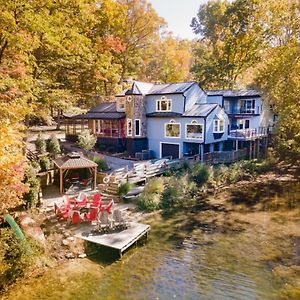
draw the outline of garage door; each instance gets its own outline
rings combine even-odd
[[[162,149],[161,154],[162,152],[162,157],[165,157],[172,156],[172,159],[176,159],[179,158],[179,146],[178,144],[174,144],[162,143],[161,145]]]

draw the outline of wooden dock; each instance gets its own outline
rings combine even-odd
[[[147,236],[150,229],[150,225],[140,224],[142,223],[136,223],[130,222],[129,228],[119,232],[115,232],[107,234],[101,234],[97,235],[93,234],[86,234],[91,231],[83,227],[77,231],[75,237],[94,243],[100,245],[115,249],[119,252],[120,257],[122,257],[122,253],[141,238],[146,235]]]

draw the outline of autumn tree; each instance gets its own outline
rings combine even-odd
[[[194,18],[191,25],[195,33],[199,35],[199,41],[194,50],[194,63],[191,69],[195,78],[200,84],[206,88],[232,88],[236,85],[238,77],[245,71],[256,63],[260,58],[260,50],[263,46],[262,24],[258,21],[258,15],[260,11],[259,2],[255,0],[246,1],[242,0],[230,1],[210,1],[200,6],[197,18]]]

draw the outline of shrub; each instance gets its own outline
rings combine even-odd
[[[122,183],[118,188],[118,195],[121,197],[127,194],[133,187],[133,185],[129,183],[125,182],[127,183]]]
[[[170,178],[165,187],[161,200],[161,207],[165,209],[180,208],[188,207],[194,205],[196,202],[195,195],[196,197],[197,189],[195,183],[189,181],[189,175],[184,176],[179,178],[173,177]]]
[[[40,154],[42,154],[46,152],[46,142],[45,140],[39,132],[37,140],[35,141],[36,149]]]
[[[203,185],[208,180],[210,175],[209,168],[209,167],[203,164],[197,163],[191,169],[191,179],[199,186]]]
[[[160,208],[160,201],[161,195],[156,193],[144,193],[144,192],[139,195],[137,203],[138,207],[142,210],[148,211],[152,211],[156,210]]]
[[[23,196],[24,203],[27,209],[35,206],[38,204],[40,187],[40,182],[38,178],[37,179],[37,174],[33,167],[30,167],[25,171],[24,182],[28,187],[29,188],[28,192],[24,193]]]
[[[95,145],[97,140],[96,136],[92,135],[89,130],[84,130],[78,137],[78,142],[77,142],[80,147],[87,151],[88,151],[94,148]]]
[[[30,164],[34,169],[36,173],[40,172],[41,171],[41,167],[39,162],[35,160],[31,160],[30,163]]]
[[[61,150],[59,142],[56,136],[56,135],[53,134],[50,139],[47,146],[48,146],[47,149],[48,147],[48,152],[50,152],[53,158],[54,156],[54,159],[57,155],[57,154],[61,153]]]
[[[50,169],[51,165],[51,163],[48,157],[46,156],[44,156],[40,158],[40,166],[42,171],[46,171]]]
[[[93,161],[98,165],[97,169],[99,172],[104,171],[108,171],[109,169],[109,168],[106,161],[105,160],[98,157],[94,157]]]
[[[150,179],[148,179],[150,180],[146,183],[145,188],[143,192],[146,193],[150,194],[155,193],[159,194],[163,193],[164,189],[164,182],[163,178],[159,177],[155,177]]]

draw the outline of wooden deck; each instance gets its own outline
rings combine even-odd
[[[140,224],[142,223],[136,223],[130,222],[130,227],[127,229],[120,232],[115,232],[107,234],[102,234],[96,235],[92,234],[88,234],[92,228],[87,228],[83,227],[77,230],[75,237],[100,245],[115,249],[119,252],[120,257],[122,257],[122,253],[132,245],[138,241],[139,239],[145,235],[147,236],[150,229],[150,225]]]

